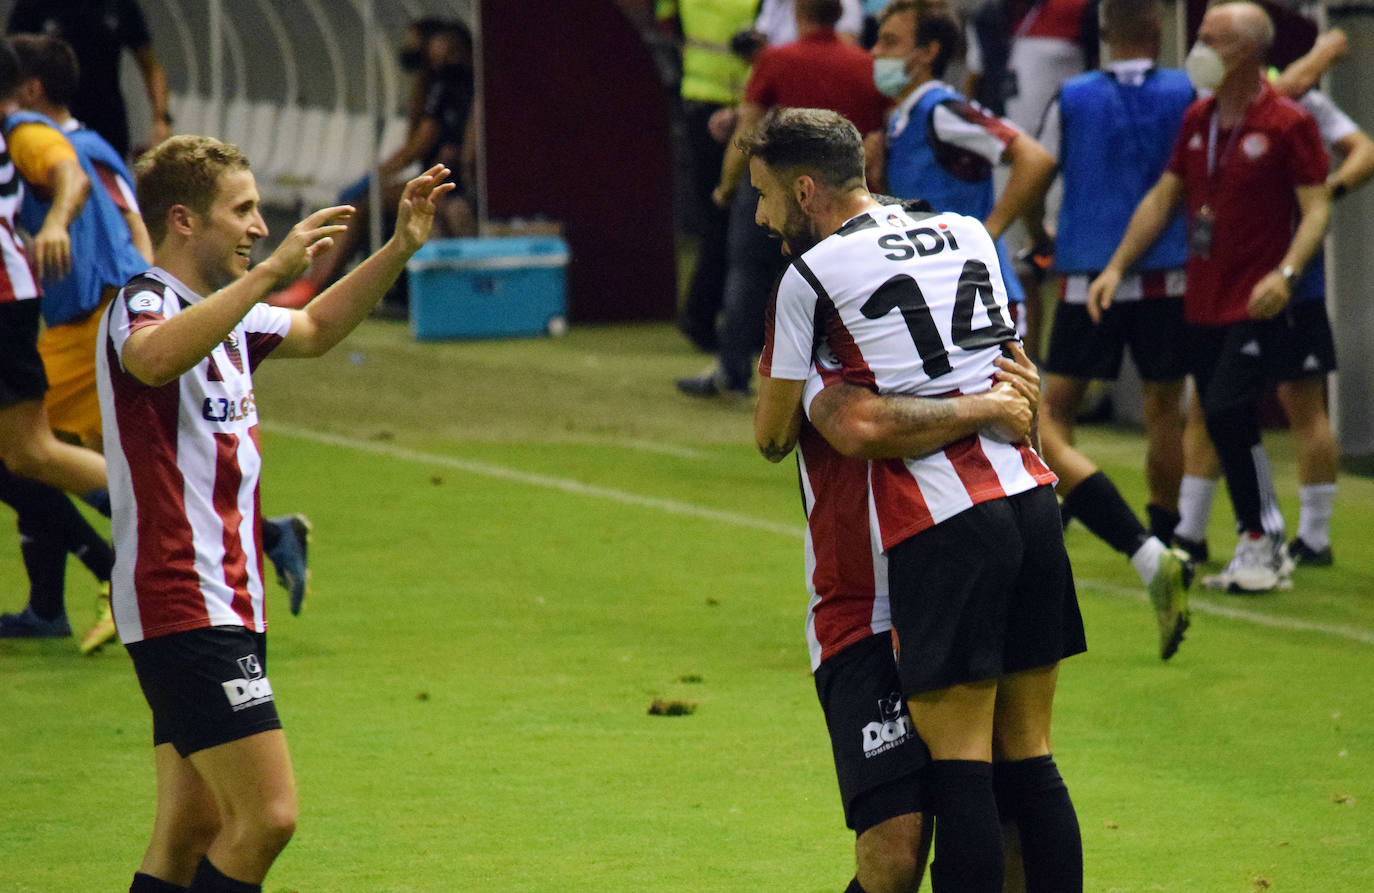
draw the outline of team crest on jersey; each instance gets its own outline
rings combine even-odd
[[[1194,133],[1187,145],[1188,149],[1193,150],[1200,150],[1203,146],[1203,141],[1200,133]]]
[[[864,726],[862,733],[864,754],[867,759],[890,750],[911,739],[915,735],[913,725],[904,699],[899,692],[894,691],[884,698],[878,700],[879,719]]]
[[[141,291],[129,297],[126,302],[130,314],[138,314],[159,311],[162,306],[162,298],[152,291]]]
[[[1250,133],[1241,142],[1242,153],[1250,160],[1256,160],[1265,154],[1269,147],[1268,137],[1262,133]]]
[[[236,332],[231,331],[228,335],[223,343],[226,354],[236,370],[240,373],[244,372],[243,367],[242,356],[239,347],[239,339]]]
[[[274,697],[270,682],[266,677],[258,656],[253,653],[236,659],[242,674],[241,678],[226,681],[221,683],[232,709],[237,711],[273,701]]]

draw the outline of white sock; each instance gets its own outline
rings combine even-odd
[[[1297,535],[1303,542],[1316,551],[1320,551],[1329,547],[1330,543],[1329,524],[1333,509],[1336,487],[1335,483],[1305,484],[1299,487],[1300,505],[1300,515]]]
[[[1149,585],[1158,570],[1160,556],[1166,549],[1165,544],[1156,537],[1151,535],[1129,559],[1145,585]]]
[[[1214,496],[1218,481],[1197,476],[1185,475],[1181,480],[1179,494],[1179,508],[1180,520],[1175,529],[1175,535],[1193,541],[1200,542],[1205,540]]]

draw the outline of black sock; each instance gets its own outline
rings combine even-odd
[[[269,553],[276,548],[282,534],[281,528],[277,524],[268,523],[264,520],[261,527],[262,531],[262,540],[264,553]]]
[[[112,570],[114,557],[111,546],[74,506],[63,493],[61,506],[54,502],[52,506],[53,515],[49,520],[49,526],[60,539],[61,545],[84,564],[100,582],[108,581]]]
[[[1072,893],[1083,890],[1083,861],[1081,836],[1077,817],[1067,789],[1051,754],[1020,761],[997,764],[995,771],[998,805],[1004,819],[1016,822],[1019,830],[1026,881],[1026,893]]]
[[[1178,512],[1152,503],[1146,505],[1150,533],[1167,545],[1172,544],[1175,529],[1181,520]]]
[[[69,512],[80,517],[64,493],[48,485],[12,473],[0,463],[0,500],[11,506],[17,514],[23,559],[30,578],[30,602],[35,614],[44,619],[53,619],[63,612],[63,586],[66,548],[63,544],[62,525]]]
[[[1131,510],[1109,478],[1099,470],[1083,480],[1063,498],[1064,506],[1092,532],[1118,551],[1128,556],[1133,555],[1150,535]]]
[[[93,528],[89,528],[95,539],[70,550],[87,568],[97,581],[104,583],[110,580],[113,566],[114,554],[111,547]]]
[[[1256,449],[1261,443],[1257,404],[1239,402],[1222,408],[1210,408],[1204,403],[1206,427],[1213,442],[1231,500],[1239,532],[1264,532],[1263,516],[1264,509],[1259,476],[1260,472],[1255,460]]]
[[[21,516],[19,528],[21,556],[30,582],[29,606],[36,615],[44,620],[53,620],[65,614],[64,589],[67,550],[44,530],[34,531],[28,528],[26,516]]]
[[[176,893],[187,890],[187,888],[160,879],[144,873],[140,872],[134,875],[133,881],[129,889],[129,893]]]
[[[845,889],[844,893],[866,893],[856,876]]]
[[[939,760],[931,762],[928,773],[932,811],[935,821],[934,861],[929,869],[934,893],[1002,893],[1004,880],[1001,828],[994,794],[992,765],[979,761]]]
[[[244,882],[223,875],[209,860],[208,856],[201,859],[189,889],[190,893],[261,893],[261,885]]]

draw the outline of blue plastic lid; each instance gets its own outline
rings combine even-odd
[[[536,236],[525,236],[437,239],[429,241],[416,252],[412,259],[421,261],[470,260],[514,256],[566,255],[569,249],[565,240],[556,236],[540,235]]]

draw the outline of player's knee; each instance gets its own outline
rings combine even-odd
[[[1147,395],[1142,406],[1143,421],[1149,431],[1157,431],[1166,430],[1173,433],[1175,438],[1184,425],[1184,415],[1179,406],[1178,395],[1174,393],[1172,401],[1157,396],[1153,397]]]
[[[1206,431],[1214,444],[1220,441],[1232,439],[1232,435],[1239,434],[1243,437],[1249,430],[1258,427],[1258,405],[1242,398],[1226,401],[1212,401],[1204,404],[1203,411]]]
[[[998,762],[1013,762],[1044,755],[1051,752],[1050,730],[1047,723],[1033,717],[1023,717],[1016,721],[1005,721],[998,727],[994,729],[993,742],[994,759]]]
[[[857,875],[866,893],[913,893],[918,889],[923,869],[924,841],[923,837],[924,817],[918,813],[910,813],[892,818],[864,831],[856,842]]]
[[[297,803],[294,798],[281,798],[268,806],[261,815],[258,825],[265,849],[279,853],[289,842],[296,830],[299,815]]]
[[[1330,431],[1329,418],[1324,405],[1323,395],[1320,391],[1310,392],[1299,390],[1286,391],[1281,387],[1278,391],[1281,406],[1295,434],[1307,436],[1321,436],[1323,431]]]
[[[239,851],[253,854],[257,858],[268,863],[287,846],[296,829],[298,812],[294,798],[279,798],[247,813],[241,814],[232,819],[227,831],[231,836],[232,846]]]
[[[886,845],[869,849],[859,858],[858,875],[866,893],[914,893],[919,887],[921,865],[914,847],[894,840]]]
[[[1077,395],[1066,394],[1061,391],[1051,391],[1046,393],[1043,398],[1044,418],[1060,428],[1068,429],[1073,427],[1077,416],[1079,401]]]
[[[222,829],[217,815],[212,812],[185,815],[179,818],[172,832],[177,837],[173,848],[178,852],[187,854],[188,858],[193,856],[192,867],[208,851],[212,842]]]

